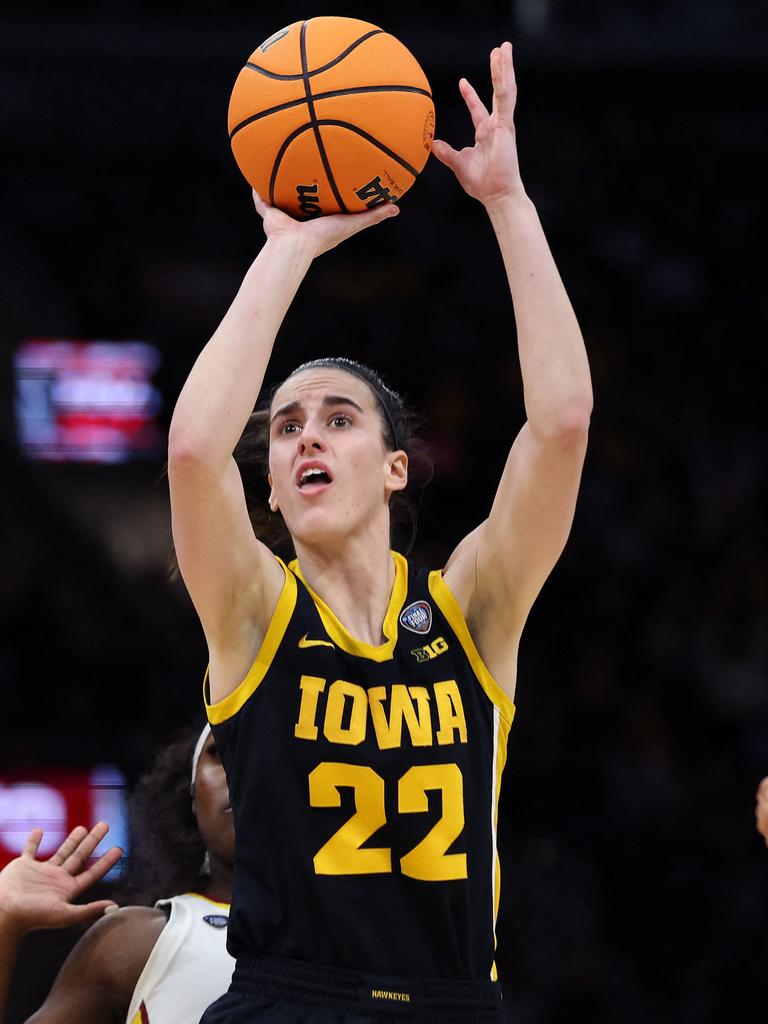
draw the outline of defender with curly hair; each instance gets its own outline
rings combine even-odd
[[[35,859],[42,831],[33,830],[23,853],[0,872],[0,1018],[21,937],[33,929],[63,927],[95,921],[70,953],[42,1007],[29,1020],[34,1024],[197,1024],[207,1005],[227,989],[234,963],[224,947],[231,892],[234,832],[226,778],[208,725],[200,735],[189,730],[159,751],[151,767],[139,780],[129,802],[129,834],[131,850],[128,867],[117,888],[117,902],[102,900],[83,905],[71,902],[118,863],[123,851],[113,848],[88,867],[89,858],[109,829],[105,822],[91,829],[77,828],[47,862]]]

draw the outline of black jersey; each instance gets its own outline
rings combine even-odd
[[[328,606],[304,582],[297,564],[291,562],[273,618],[253,666],[236,691],[207,709],[228,780],[237,836],[228,948],[233,955],[266,954],[380,974],[475,980],[496,979],[494,926],[500,894],[496,838],[498,795],[514,706],[490,675],[474,645],[460,609],[439,572],[415,571],[400,554],[392,553],[397,573],[384,625],[385,643],[375,647],[352,638]]]

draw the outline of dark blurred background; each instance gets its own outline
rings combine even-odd
[[[507,36],[515,42],[520,163],[586,336],[597,400],[582,494],[569,546],[532,613],[522,644],[517,704],[501,810],[503,891],[497,955],[511,1020],[518,1024],[613,1021],[688,1024],[753,1021],[765,1013],[768,852],[754,831],[754,790],[768,769],[765,356],[767,321],[758,221],[765,208],[765,108],[768,8],[761,0],[512,0],[459,10],[435,4],[392,10],[161,2],[32,3],[0,20],[0,129],[5,157],[0,265],[1,471],[0,668],[5,693],[0,745],[3,768],[116,764],[130,784],[175,728],[201,719],[200,686],[207,652],[184,586],[166,579],[171,536],[162,455],[117,465],[35,462],[20,450],[14,418],[13,352],[28,338],[143,339],[159,348],[163,431],[192,360],[220,320],[263,236],[227,140],[226,113],[231,85],[249,52],[276,29],[299,18],[328,13],[365,18],[398,35],[419,59],[434,88],[438,135],[458,146],[472,139],[456,82],[466,74],[488,99],[487,52]],[[357,237],[316,263],[286,320],[268,376],[273,383],[303,359],[329,352],[374,364],[422,410],[438,473],[426,496],[416,556],[435,566],[487,511],[508,447],[524,418],[510,302],[499,254],[482,209],[433,158],[405,199],[398,221]]]

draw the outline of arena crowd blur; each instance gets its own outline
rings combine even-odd
[[[0,731],[0,840],[10,848],[37,819],[18,797],[18,780],[107,777],[131,786],[156,749],[181,726],[202,721],[203,636],[182,584],[168,577],[171,545],[163,443],[174,400],[197,353],[217,325],[264,236],[227,142],[226,111],[231,85],[249,52],[283,24],[320,13],[363,17],[398,35],[418,57],[434,88],[438,135],[457,146],[471,141],[456,82],[464,74],[488,97],[487,56],[493,44],[513,39],[519,87],[517,121],[521,166],[587,338],[596,394],[589,455],[572,537],[526,628],[501,809],[502,896],[497,956],[510,1022],[517,1024],[711,1024],[752,1022],[765,1015],[768,920],[768,852],[754,828],[754,791],[768,768],[765,349],[768,325],[758,281],[766,158],[763,96],[768,65],[768,7],[755,0],[509,0],[446,15],[444,5],[363,9],[102,0],[61,6],[32,0],[21,15],[0,17],[0,123],[6,156],[0,260],[1,513],[0,648],[4,709]],[[358,237],[318,260],[285,323],[269,373],[274,382],[304,359],[333,352],[370,362],[422,411],[436,472],[425,498],[414,557],[434,568],[487,508],[508,447],[524,416],[509,294],[490,227],[447,170],[431,159],[393,222]],[[138,451],[107,445],[107,455],[34,447],[21,415],[31,402],[23,361],[31,341],[127,341],[146,363],[145,414]],[[74,934],[30,937],[7,1024],[34,1011]]]

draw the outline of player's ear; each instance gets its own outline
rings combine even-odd
[[[278,511],[279,507],[274,492],[272,475],[269,472],[268,477],[268,483],[270,488],[270,492],[268,502],[270,510],[274,513]]]
[[[401,450],[388,453],[388,471],[385,484],[388,493],[404,490],[408,482],[408,457],[405,451]]]

